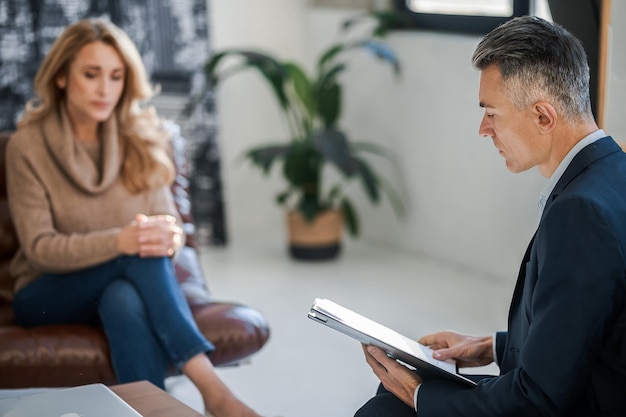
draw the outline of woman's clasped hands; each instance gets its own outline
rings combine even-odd
[[[123,253],[129,255],[137,255],[141,257],[149,257],[172,256],[181,246],[183,242],[183,231],[178,225],[174,216],[168,215],[157,215],[147,216],[143,214],[137,214],[135,220],[126,226],[122,228],[118,236],[118,249]]]

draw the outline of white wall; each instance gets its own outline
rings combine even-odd
[[[516,175],[510,174],[489,140],[477,135],[481,112],[477,102],[478,72],[471,68],[470,57],[480,37],[423,32],[398,32],[388,39],[403,63],[403,77],[395,82],[388,68],[363,55],[357,56],[346,78],[345,116],[342,123],[352,137],[387,144],[399,155],[398,170],[384,170],[402,189],[410,207],[408,218],[397,222],[388,204],[373,208],[364,201],[359,210],[363,219],[364,239],[381,243],[409,253],[422,253],[513,282],[526,245],[536,226],[538,215],[535,200],[545,181],[535,170]],[[268,181],[251,168],[234,162],[236,156],[251,144],[263,143],[270,138],[286,136],[286,128],[281,124],[278,112],[266,87],[255,75],[232,78],[220,87],[218,105],[227,215],[231,244],[235,245],[253,234],[264,234],[269,239],[284,240],[283,214],[272,201],[272,191],[281,188],[279,178]],[[328,45],[341,19],[355,13],[345,9],[309,8],[305,0],[231,0],[213,2],[211,13],[214,47],[218,49],[228,46],[253,46],[272,51],[283,57],[311,63],[321,49]],[[354,196],[362,199],[359,188],[354,186]]]
[[[611,21],[609,27],[608,64],[606,96],[606,131],[610,134],[626,148],[626,113],[624,104],[626,101],[626,51],[624,48],[626,41],[626,2],[618,0],[613,0],[611,3]]]

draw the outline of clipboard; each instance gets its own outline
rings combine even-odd
[[[419,374],[423,379],[436,378],[445,378],[469,386],[476,386],[475,382],[459,374],[454,361],[439,361],[432,357],[433,350],[381,324],[363,316],[328,299],[316,298],[307,315],[310,319],[347,335],[366,345],[374,345],[386,352],[388,356],[398,361]]]

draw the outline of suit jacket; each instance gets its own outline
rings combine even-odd
[[[418,397],[418,413],[419,417],[446,416],[506,417],[511,416],[626,416],[626,155],[610,137],[606,137],[582,149],[572,161],[558,182],[548,200],[536,233],[527,250],[520,270],[509,313],[508,331],[496,335],[496,354],[500,368],[500,376],[482,379],[475,388],[465,388],[448,381],[428,380],[421,385]]]

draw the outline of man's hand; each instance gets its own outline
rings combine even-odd
[[[422,379],[418,375],[396,361],[388,357],[386,353],[380,349],[370,345],[369,346],[363,345],[366,360],[374,372],[385,388],[409,406],[415,409],[414,398],[415,391],[418,385],[422,383]]]
[[[424,336],[418,342],[429,347],[434,350],[433,357],[438,360],[455,359],[459,368],[468,367],[474,367],[488,365],[494,361],[493,344],[493,336],[479,337],[468,336],[449,331],[444,331]]]

